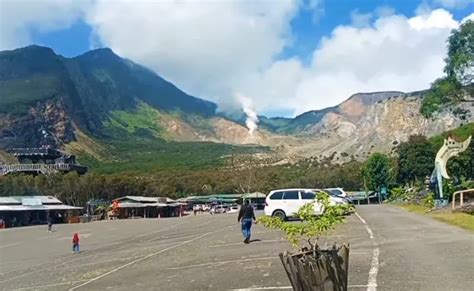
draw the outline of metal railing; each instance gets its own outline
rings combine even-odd
[[[469,193],[474,194],[474,189],[466,189],[468,190],[463,190],[453,193],[452,202],[452,210],[454,210],[456,206],[456,197],[459,193],[460,199],[460,206],[462,207],[464,203],[464,194],[465,194]]]
[[[59,171],[84,171],[88,168],[78,165],[70,164],[13,164],[11,165],[0,165],[0,174],[5,175],[10,173],[19,172],[38,172],[44,174],[51,174],[55,173]]]
[[[47,156],[51,156],[58,157],[62,155],[63,154],[59,151],[55,149],[47,148],[15,148],[8,150],[16,156],[27,155],[29,156],[34,155]]]

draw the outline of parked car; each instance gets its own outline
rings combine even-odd
[[[228,206],[224,205],[217,205],[213,207],[212,207],[210,211],[211,214],[219,214],[226,213],[228,210]]]
[[[353,200],[352,199],[343,189],[344,188],[327,188],[322,190],[326,191],[325,192],[334,197],[337,197],[344,198],[347,203],[353,204]]]
[[[240,209],[238,205],[231,205],[227,212],[228,213],[234,213],[239,212]]]
[[[333,196],[342,197],[346,198],[348,196],[346,192],[342,189],[344,188],[327,188],[322,190]]]
[[[316,200],[315,199],[317,194],[325,191],[317,189],[306,189],[303,188],[299,189],[283,189],[271,191],[266,199],[264,211],[265,215],[278,217],[284,220],[289,217],[293,217],[302,206],[310,202],[314,202],[314,209],[315,215],[319,215],[324,212],[323,205]],[[330,196],[330,205],[345,204],[349,204],[345,199],[341,197]]]

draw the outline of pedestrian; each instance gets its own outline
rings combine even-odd
[[[238,217],[238,222],[242,223],[241,224],[241,227],[242,233],[244,237],[244,243],[248,244],[250,242],[251,232],[252,220],[256,222],[256,220],[253,207],[250,204],[250,200],[246,200],[242,206],[239,212]]]
[[[48,223],[48,232],[52,232],[52,220],[51,216],[48,215],[47,221]]]
[[[80,249],[79,248],[79,237],[77,233],[74,233],[72,241],[73,247],[73,253],[79,253]]]

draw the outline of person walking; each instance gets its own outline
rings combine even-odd
[[[250,200],[246,200],[243,205],[242,205],[238,215],[238,222],[242,223],[241,224],[241,227],[242,233],[244,237],[244,243],[248,244],[250,241],[251,233],[252,219],[256,224],[256,220],[253,207],[250,204]]]
[[[74,233],[72,241],[73,245],[73,253],[79,253],[80,249],[79,248],[79,237],[77,233]]]
[[[52,232],[52,226],[53,222],[52,217],[48,214],[47,222],[48,224],[48,232]]]

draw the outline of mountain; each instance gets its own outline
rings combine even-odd
[[[130,165],[130,157],[141,151],[144,160],[151,160],[151,152],[161,152],[159,163],[165,158],[171,161],[184,156],[183,151],[199,148],[194,154],[209,159],[214,154],[217,162],[236,151],[249,152],[249,147],[258,152],[263,152],[274,163],[290,162],[303,157],[330,158],[342,161],[353,157],[362,159],[374,151],[390,152],[394,146],[412,134],[423,134],[430,136],[473,122],[474,110],[472,102],[448,106],[431,119],[426,119],[419,113],[423,92],[406,93],[394,91],[355,94],[337,106],[306,112],[294,118],[269,118],[259,115],[259,129],[251,136],[245,126],[245,115],[234,118],[216,112],[216,104],[189,95],[147,68],[120,57],[108,48],[94,50],[73,58],[66,58],[56,54],[48,47],[30,46],[0,53],[0,160],[4,149],[15,147],[50,145],[64,147],[90,163],[101,161],[126,161]]]
[[[190,96],[146,68],[119,57],[109,49],[98,49],[74,58],[65,58],[54,53],[51,49],[38,46],[30,46],[25,48],[0,52],[0,115],[0,147],[49,144],[57,146],[74,140],[74,126],[94,135],[100,136],[105,122],[112,111],[119,110],[132,111],[143,103],[167,112],[177,111],[187,114],[196,114],[206,117],[215,115],[216,104]]]

